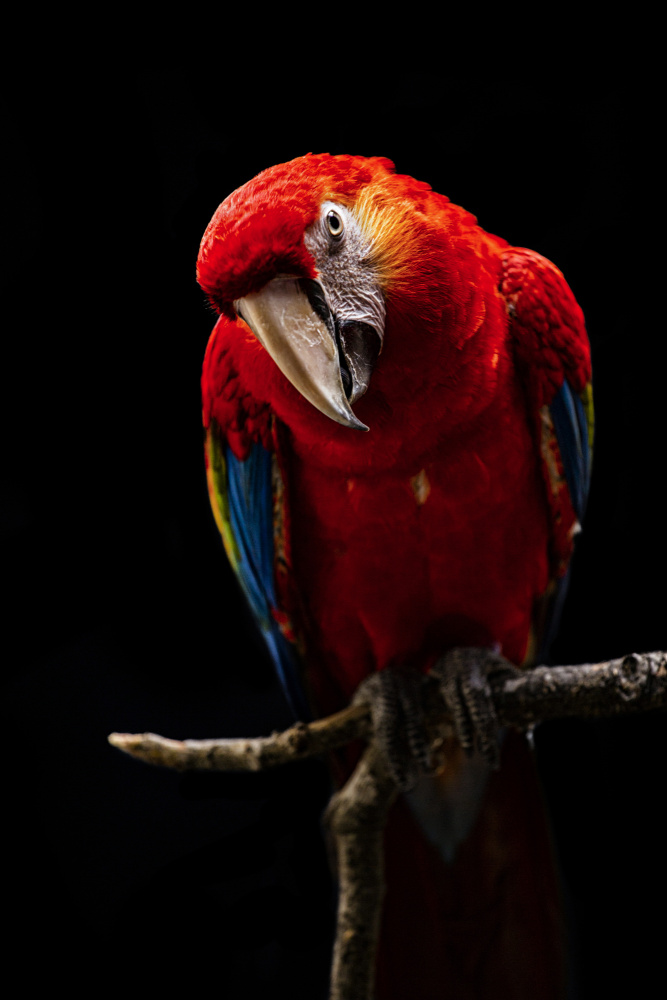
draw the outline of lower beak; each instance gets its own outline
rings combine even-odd
[[[370,429],[356,417],[351,409],[343,386],[339,353],[332,320],[327,321],[315,310],[305,289],[306,282],[294,277],[277,277],[258,292],[252,293],[233,303],[237,311],[289,381],[308,401],[324,414],[342,425],[364,431]]]

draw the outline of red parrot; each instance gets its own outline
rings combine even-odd
[[[555,626],[588,490],[592,441],[591,365],[583,315],[560,271],[541,255],[484,232],[473,216],[422,182],[398,173],[387,159],[311,154],[266,170],[233,193],[217,209],[202,239],[197,279],[219,316],[206,351],[202,382],[209,491],[226,550],[257,619],[293,712],[301,719],[343,708],[364,679],[381,670],[385,677],[435,669],[445,653],[459,647],[491,647],[518,667],[535,664]],[[489,756],[452,739],[443,773],[418,775],[393,808],[386,835],[387,891],[377,975],[378,998],[562,997],[565,977],[557,883],[537,780],[526,742],[508,735],[502,741],[501,767],[492,771]]]

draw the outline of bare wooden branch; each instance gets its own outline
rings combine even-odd
[[[335,837],[339,886],[339,899],[336,934],[332,965],[330,1000],[370,1000],[374,983],[374,959],[378,941],[384,891],[383,836],[388,810],[397,796],[398,790],[376,745],[371,742],[346,785],[333,796],[325,815],[325,822]]]
[[[369,706],[363,704],[350,706],[338,713],[308,724],[299,722],[283,732],[275,732],[269,736],[245,739],[172,740],[152,733],[136,734],[113,733],[107,738],[113,746],[147,763],[181,770],[256,771],[325,753],[358,738],[368,738],[371,734],[371,719]]]
[[[554,667],[541,667],[525,671],[497,686],[492,683],[494,701],[498,715],[503,723],[523,730],[537,722],[555,718],[576,717],[583,718],[609,716],[646,711],[667,706],[667,652],[653,652],[643,654],[630,654],[618,659],[594,664]]]
[[[667,652],[633,654],[611,661],[573,666],[540,667],[490,682],[498,720],[503,725],[526,729],[538,722],[553,718],[609,716],[667,706]],[[148,763],[177,769],[224,770],[259,770],[327,752],[358,738],[369,739],[372,729],[369,705],[355,704],[334,715],[307,724],[299,722],[287,730],[264,737],[244,739],[218,739],[175,741],[151,733],[137,734],[111,733],[108,742],[125,752]],[[426,680],[430,711],[435,720],[448,718],[439,689]]]

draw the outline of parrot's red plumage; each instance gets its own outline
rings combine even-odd
[[[290,697],[289,664],[299,661],[309,704],[318,715],[340,708],[370,672],[395,667],[428,670],[445,651],[457,646],[493,646],[516,665],[529,664],[544,638],[545,620],[567,569],[585,500],[591,428],[590,355],[581,312],[559,270],[539,255],[484,232],[469,213],[379,158],[310,155],[265,171],[226,199],[216,212],[202,241],[197,278],[220,316],[207,350],[202,381],[210,491],[227,552],[240,577]],[[441,844],[418,792],[396,805],[387,835],[388,894],[378,975],[378,997],[556,997],[562,989],[557,892],[533,768],[522,746],[506,739],[501,770],[491,775],[452,745],[446,773],[427,780],[460,819]]]

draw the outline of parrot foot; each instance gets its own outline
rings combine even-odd
[[[497,769],[500,759],[499,740],[500,728],[491,695],[489,677],[503,674],[513,676],[519,673],[518,669],[492,649],[460,647],[449,651],[436,664],[430,674],[439,681],[441,693],[453,717],[456,734],[463,749],[469,757],[476,749],[491,768]]]
[[[382,753],[393,780],[402,792],[413,788],[420,775],[433,772],[434,766],[432,762],[425,717],[423,676],[416,671],[387,668],[372,675],[362,682],[353,698],[354,703],[362,702],[370,705],[376,744]]]

